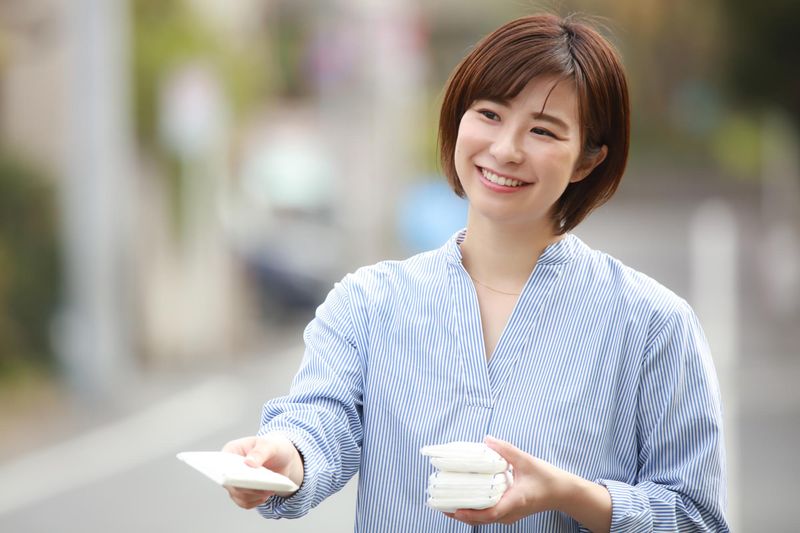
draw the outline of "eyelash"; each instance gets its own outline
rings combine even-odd
[[[478,110],[478,113],[490,120],[495,120],[499,119],[499,115],[492,111],[488,110]],[[537,135],[543,135],[555,138],[557,137],[551,132],[543,128],[539,127],[535,127],[530,130]]]
[[[555,135],[551,132],[543,128],[537,127],[531,129],[531,131],[537,134],[538,135],[544,135],[549,136],[555,138]]]

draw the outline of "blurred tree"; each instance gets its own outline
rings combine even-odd
[[[307,48],[313,34],[312,26],[313,18],[310,14],[315,7],[312,3],[294,0],[290,2],[282,1],[275,3],[272,7],[266,22],[266,31],[270,34],[274,47],[276,78],[275,83],[277,91],[282,98],[290,99],[295,98],[301,99],[312,96],[312,90],[308,68],[308,52]]]
[[[606,33],[620,48],[631,86],[633,133],[632,158],[643,157],[648,166],[655,160],[661,165],[705,164],[704,160],[708,159],[708,145],[714,130],[718,128],[723,112],[720,90],[719,59],[723,44],[720,39],[720,0],[693,2],[689,0],[666,2],[659,0],[623,0],[612,2],[605,0],[583,0],[575,2],[588,10],[608,17]]]
[[[235,116],[244,113],[270,92],[270,69],[266,68],[264,47],[251,40],[247,46],[236,46],[210,23],[199,16],[186,0],[134,0],[132,4],[133,12],[133,48],[134,108],[138,137],[142,147],[164,165],[163,169],[168,179],[175,224],[179,226],[181,219],[181,185],[179,165],[175,154],[169,153],[159,141],[158,122],[158,108],[161,85],[173,71],[191,63],[201,63],[209,66],[218,75]]]
[[[138,132],[141,139],[152,149],[157,139],[157,107],[160,84],[170,72],[188,63],[200,61],[210,64],[216,69],[224,84],[235,111],[242,112],[265,95],[269,88],[269,69],[264,68],[264,53],[257,45],[242,49],[234,46],[195,13],[184,0],[134,0],[133,7],[134,98]]]
[[[14,158],[0,153],[0,379],[30,366],[51,366],[55,359],[50,340],[51,320],[60,301],[61,275],[55,204],[55,193],[50,182]]]
[[[721,13],[726,22],[726,49],[725,68],[728,91],[745,106],[768,107],[780,107],[789,113],[796,125],[800,127],[800,62],[797,57],[800,46],[800,34],[797,29],[800,18],[800,3],[796,0],[762,0],[756,3],[749,0],[727,0]]]

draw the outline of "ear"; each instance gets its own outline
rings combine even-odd
[[[593,170],[605,160],[608,152],[607,146],[603,144],[597,152],[588,157],[578,166],[576,168],[570,180],[571,183],[575,183],[580,181],[587,177]]]

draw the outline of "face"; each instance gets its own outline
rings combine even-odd
[[[534,78],[513,100],[505,102],[482,100],[474,101],[461,119],[454,154],[456,171],[470,204],[470,222],[479,220],[509,226],[537,228],[555,233],[556,228],[551,216],[553,207],[568,185],[584,178],[602,158],[593,164],[584,165],[581,159],[581,134],[578,116],[578,103],[573,83],[552,77]]]

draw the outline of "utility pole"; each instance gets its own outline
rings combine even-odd
[[[739,421],[738,385],[740,349],[739,326],[740,315],[739,242],[736,218],[732,208],[722,200],[710,200],[700,206],[691,218],[690,235],[690,258],[692,303],[702,323],[708,339],[719,379],[723,404],[728,476],[728,519],[731,530],[736,531],[740,522],[740,500]]]
[[[131,180],[131,134],[129,112],[128,6],[126,0],[75,0],[63,10],[65,42],[69,48],[65,74],[68,85],[65,128],[67,151],[60,192],[65,263],[66,299],[57,327],[57,343],[61,359],[71,386],[87,400],[110,398],[122,380],[132,369],[129,292],[132,249],[129,220],[135,198]]]

